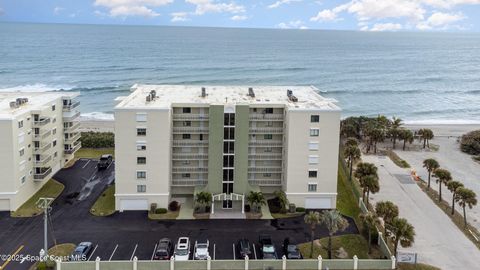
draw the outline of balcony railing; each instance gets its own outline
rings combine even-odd
[[[248,170],[248,172],[252,172],[267,173],[277,173],[282,172],[282,167],[249,167]]]
[[[206,173],[208,172],[208,168],[200,167],[173,167],[172,170],[173,173],[190,173],[188,172],[195,173]]]
[[[77,112],[71,115],[67,114],[66,116],[64,113],[63,118],[64,122],[70,122],[77,118],[79,115],[80,117],[80,113],[78,110]]]
[[[191,133],[189,134],[196,133],[208,133],[209,129],[208,127],[173,127],[173,133],[181,134],[184,133]]]
[[[39,173],[35,173],[34,176],[34,180],[43,180],[49,176],[51,174],[52,170],[53,169],[49,168],[43,172]]]
[[[78,121],[74,121],[76,122],[72,122],[72,125],[64,128],[64,132],[67,133],[72,133],[76,131],[80,126],[80,122]]]
[[[266,186],[277,186],[282,185],[282,183],[281,179],[248,179],[249,183],[253,185]]]
[[[255,141],[250,141],[249,144],[250,147],[265,147],[265,146],[269,147],[273,147],[278,146],[276,147],[281,147],[283,146],[283,142],[280,140],[259,140]]]
[[[282,153],[272,153],[270,154],[249,154],[248,159],[249,157],[249,160],[283,160]]]
[[[207,114],[174,114],[173,116],[173,120],[191,120],[208,121],[209,119],[209,115]]]
[[[41,156],[41,159],[40,160],[36,160],[34,161],[35,167],[46,167],[47,164],[52,160],[52,156],[50,155],[46,155],[48,156]]]
[[[82,134],[78,133],[73,136],[69,137],[65,139],[65,144],[71,144],[75,142],[79,139],[80,139],[81,135]]]
[[[34,150],[36,154],[40,154],[51,148],[52,144],[53,143],[41,143],[40,142],[39,147],[35,147]]]
[[[64,153],[69,155],[73,154],[78,150],[81,148],[81,142],[77,142],[79,143],[73,146],[73,147],[69,149],[65,149],[64,152]]]
[[[284,118],[283,114],[250,114],[249,119],[252,120],[273,121],[282,121]]]
[[[45,139],[51,135],[52,131],[50,130],[48,130],[40,129],[40,133],[36,134],[34,134],[34,139],[36,140],[40,140]]]
[[[187,146],[194,147],[208,147],[208,141],[204,140],[205,141],[196,140],[198,141],[192,140],[174,140],[173,142],[173,146],[176,147],[183,147]]]
[[[172,186],[194,186],[207,185],[208,182],[207,179],[172,179]]]
[[[172,155],[172,159],[175,160],[207,160],[208,158],[208,154],[188,154],[180,153],[176,153]]]
[[[39,119],[33,121],[33,126],[36,127],[40,127],[44,126],[52,121],[51,120],[51,119],[47,117]]]
[[[263,127],[261,128],[250,128],[249,131],[250,133],[271,134],[282,134],[283,132],[283,128],[267,127]]]
[[[73,109],[74,109],[80,105],[80,101],[74,101],[69,104],[63,105],[63,110],[64,112],[68,112],[72,110]]]

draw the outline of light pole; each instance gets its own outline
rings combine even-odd
[[[51,209],[50,205],[53,201],[55,199],[51,198],[46,198],[42,197],[36,202],[36,206],[39,208],[44,210],[44,256],[48,256],[48,218],[49,210]]]

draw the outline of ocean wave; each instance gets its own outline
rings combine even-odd
[[[38,92],[57,91],[67,91],[71,90],[75,88],[75,86],[67,85],[50,85],[42,83],[37,83],[33,84],[28,84],[11,87],[0,88],[0,92]]]
[[[325,91],[326,93],[351,94],[400,94],[419,93],[424,91],[422,90],[417,89],[403,90],[371,90],[357,91],[353,91],[349,89],[344,89],[346,90],[329,90]]]
[[[80,117],[81,120],[114,120],[114,115],[110,113],[98,112],[91,112],[87,113],[82,113]]]

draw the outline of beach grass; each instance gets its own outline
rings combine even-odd
[[[390,150],[388,150],[387,153],[387,155],[398,167],[403,168],[410,168],[410,166],[407,161],[404,160],[399,157],[394,151]]]
[[[37,207],[36,204],[40,197],[57,198],[61,194],[64,189],[64,185],[53,179],[51,179],[46,183],[29,199],[21,206],[15,211],[11,212],[11,217],[32,217],[41,214],[43,210]]]

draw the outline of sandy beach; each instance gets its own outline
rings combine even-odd
[[[87,132],[91,131],[96,132],[114,132],[114,121],[112,120],[100,120],[84,119],[80,119],[81,124],[80,129],[81,132]]]

